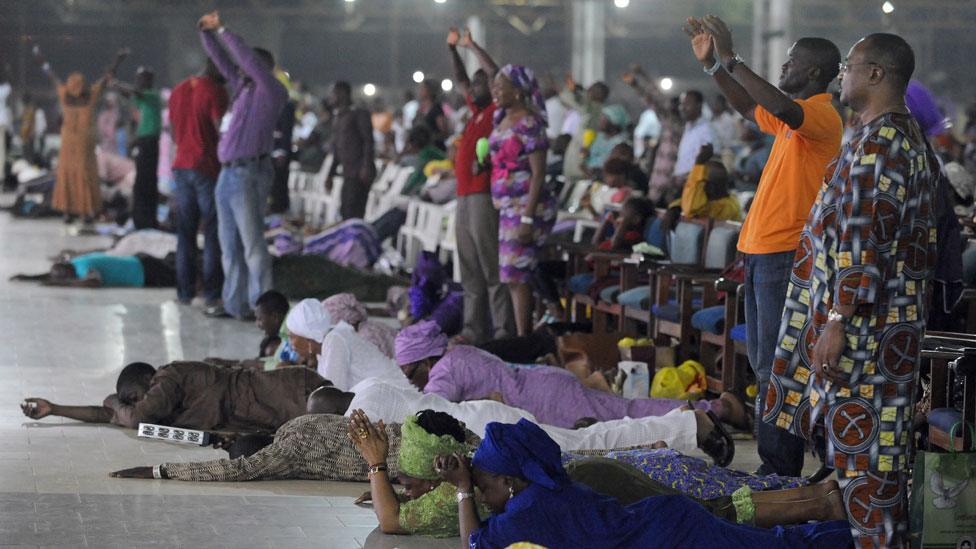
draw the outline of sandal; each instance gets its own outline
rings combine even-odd
[[[705,411],[713,426],[712,430],[706,435],[704,440],[699,446],[708,456],[712,458],[715,464],[720,467],[725,467],[730,464],[733,459],[735,450],[734,441],[718,419],[712,411]]]

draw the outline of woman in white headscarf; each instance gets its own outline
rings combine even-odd
[[[388,357],[373,344],[357,334],[355,329],[345,321],[335,322],[323,302],[313,299],[305,299],[290,310],[285,322],[292,348],[302,357],[310,368],[315,368],[320,375],[330,381],[340,390],[347,391],[365,378],[378,377],[402,384],[408,383],[394,360]]]

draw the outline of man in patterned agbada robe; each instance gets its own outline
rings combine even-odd
[[[852,531],[858,547],[900,547],[908,545],[907,474],[915,385],[927,307],[926,282],[935,263],[935,219],[931,202],[938,170],[937,161],[905,104],[904,92],[914,69],[914,55],[910,46],[898,36],[880,33],[867,36],[853,46],[841,68],[841,100],[855,111],[863,126],[828,167],[824,184],[806,222],[794,266],[762,420],[812,440],[822,437],[826,444],[825,464],[837,470]]]

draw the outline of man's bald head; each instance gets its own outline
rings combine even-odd
[[[343,415],[348,409],[354,396],[354,393],[344,392],[332,386],[328,386],[318,388],[310,394],[307,400],[306,412],[310,414],[326,414]]]
[[[915,54],[910,45],[902,37],[889,33],[874,33],[863,38],[860,42],[860,47],[866,59],[882,66],[888,75],[893,78],[893,84],[900,86],[902,90],[906,88],[915,70]]]

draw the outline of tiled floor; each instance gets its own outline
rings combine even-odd
[[[58,220],[16,220],[0,212],[0,429],[0,545],[84,547],[306,547],[457,547],[459,541],[384,536],[375,531],[376,520],[371,510],[352,506],[352,498],[369,488],[364,484],[300,481],[257,482],[232,484],[113,479],[107,476],[112,470],[171,461],[208,459],[220,455],[217,451],[139,440],[131,431],[50,418],[36,423],[22,416],[17,404],[26,396],[39,396],[63,404],[96,404],[113,391],[115,378],[122,365],[135,359],[160,365],[174,359],[211,357],[246,358],[260,340],[256,327],[235,321],[206,319],[197,309],[175,304],[172,290],[99,290],[47,288],[32,284],[6,281],[15,272],[40,272],[49,267],[48,257],[65,248],[84,249],[107,245],[107,238],[69,236]],[[738,443],[735,467],[753,471],[758,463],[752,441]]]

